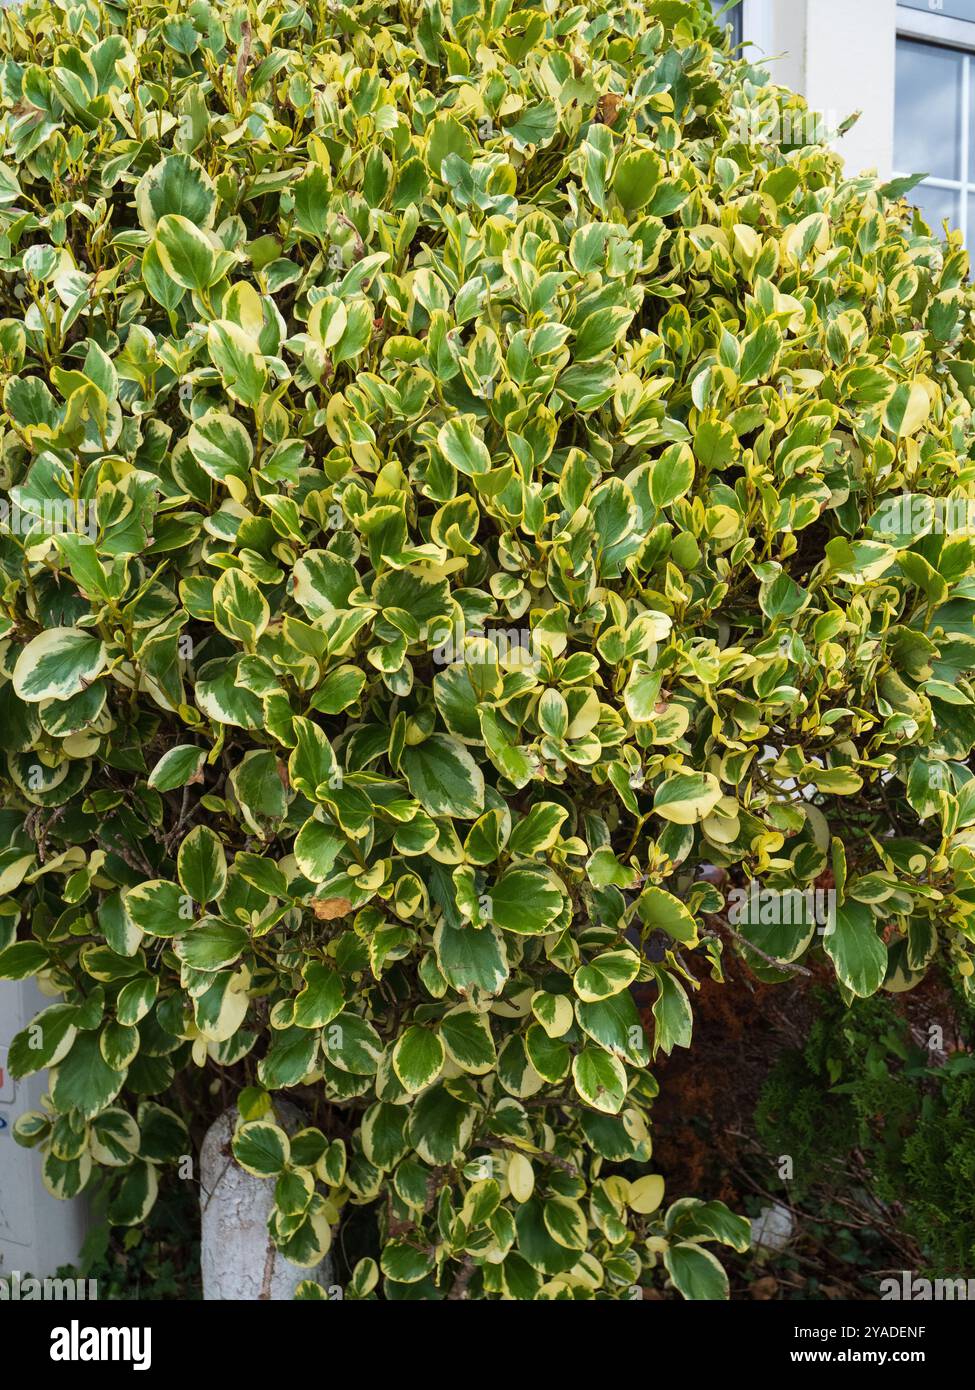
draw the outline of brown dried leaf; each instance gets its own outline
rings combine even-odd
[[[604,124],[612,126],[616,121],[622,101],[622,95],[610,92],[602,95],[598,100],[596,119]]]
[[[328,921],[346,916],[352,909],[352,902],[344,897],[336,897],[332,898],[311,898],[311,905],[316,916],[319,920]]]

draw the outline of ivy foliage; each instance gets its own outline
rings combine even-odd
[[[975,1016],[970,1003],[959,1003],[957,1023],[967,1045],[940,1056],[941,1026],[913,1033],[888,996],[856,1001],[848,1012],[835,997],[821,997],[821,1008],[802,1046],[782,1053],[765,1084],[755,1112],[755,1130],[771,1154],[789,1152],[794,1164],[789,1199],[804,1206],[812,1222],[838,1189],[861,1188],[866,1174],[871,1202],[888,1204],[898,1215],[898,1227],[916,1241],[927,1275],[937,1278],[963,1276],[975,1256],[975,1061],[970,1050]],[[863,1170],[850,1176],[850,1154],[856,1154]]]
[[[748,1223],[704,1199],[663,1204],[662,1180],[649,1170],[653,1055],[691,1044],[693,987],[730,941],[766,979],[826,951],[846,999],[915,982],[936,954],[970,977],[975,880],[974,547],[945,504],[971,494],[975,362],[967,259],[872,178],[848,178],[824,145],[784,145],[767,126],[802,105],[728,50],[706,4],[673,0],[245,3],[33,0],[0,20],[0,247],[3,515],[0,977],[36,977],[53,1002],[12,1046],[15,1075],[50,1067],[50,1108],[19,1125],[59,1196],[108,1175],[114,1221],[139,1223],[153,1202],[159,1168],[187,1151],[172,1083],[187,1068],[216,1068],[239,1092],[238,1161],[276,1182],[272,1235],[288,1259],[313,1268],[349,1203],[373,1207],[382,1240],[350,1289],[354,1297],[629,1298],[658,1259],[685,1297],[722,1297],[728,1285],[712,1245],[745,1246]],[[723,880],[781,889],[831,882],[838,906],[826,932],[754,920],[725,934]],[[289,1138],[272,1106],[291,1090],[319,1122]],[[635,982],[654,1000],[648,1037],[632,999]]]

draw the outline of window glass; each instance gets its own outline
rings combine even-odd
[[[899,175],[924,174],[924,180],[910,192],[910,200],[917,204],[934,232],[942,234],[944,219],[967,240],[975,231],[975,52],[898,36],[897,43],[894,165]]]
[[[895,141],[895,164],[899,170],[950,180],[961,180],[963,82],[968,61],[967,55],[961,51],[900,38],[897,43]]]
[[[946,189],[928,185],[922,185],[912,190],[908,197],[909,201],[917,205],[920,209],[925,220],[934,232],[940,236],[944,233],[943,222],[946,217],[952,230],[962,228],[961,209],[961,194],[952,189]],[[973,225],[969,217],[969,225]]]

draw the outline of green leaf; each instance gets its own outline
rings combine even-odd
[[[119,1022],[131,1025],[138,1023],[146,1016],[155,1000],[158,992],[158,980],[153,976],[132,980],[120,990],[116,1003],[116,1011]]]
[[[543,935],[562,911],[565,901],[564,889],[555,876],[542,869],[516,867],[504,874],[492,888],[490,894],[489,916],[500,928],[522,935]]]
[[[3,406],[14,422],[29,432],[35,426],[45,427],[49,430],[57,425],[61,413],[47,385],[38,377],[23,378],[14,376],[6,382],[3,392]]]
[[[143,1222],[155,1203],[158,1191],[158,1176],[154,1165],[144,1162],[135,1162],[126,1171],[108,1209],[108,1220],[114,1225],[135,1227]]]
[[[641,660],[634,660],[629,679],[624,691],[624,701],[627,713],[634,723],[648,723],[654,721],[662,683],[662,674]]]
[[[557,1243],[568,1249],[581,1252],[586,1249],[589,1237],[589,1227],[584,1213],[577,1201],[564,1197],[553,1197],[546,1200],[543,1205],[543,1217],[547,1231]]]
[[[661,888],[651,885],[643,890],[637,904],[640,919],[648,929],[665,931],[681,944],[694,945],[697,941],[697,922],[684,903],[672,894]]]
[[[151,241],[144,249],[141,264],[141,276],[153,299],[171,313],[182,303],[186,292],[184,288],[168,275],[161,259],[158,246],[155,241]]]
[[[810,595],[792,580],[788,575],[783,573],[778,575],[767,584],[763,584],[760,593],[760,605],[764,614],[772,621],[794,618],[809,602]]]
[[[651,499],[658,510],[668,506],[685,495],[693,484],[695,473],[694,456],[691,450],[686,446],[672,446],[664,452],[661,457],[650,465],[649,479]]]
[[[51,1096],[57,1110],[63,1113],[75,1113],[83,1119],[91,1119],[115,1099],[125,1081],[126,1073],[110,1066],[102,1056],[97,1032],[79,1032],[69,1052],[51,1073]]]
[[[226,859],[222,843],[213,830],[205,826],[196,826],[182,841],[177,858],[179,882],[194,901],[203,904],[220,897],[226,884],[227,876]]]
[[[528,856],[552,848],[557,841],[560,830],[568,816],[567,808],[551,802],[539,802],[513,828],[508,844],[509,851],[513,854]]]
[[[346,1009],[335,1018],[324,1031],[324,1044],[327,1057],[339,1069],[355,1075],[373,1075],[376,1071],[383,1049],[382,1039],[369,1021]]]
[[[258,405],[267,383],[267,369],[256,340],[231,320],[214,320],[209,324],[207,338],[208,351],[212,362],[219,372],[225,388],[232,399],[244,405],[254,407]]]
[[[262,1085],[271,1091],[299,1084],[313,1067],[318,1049],[318,1034],[298,1027],[290,1027],[274,1034],[268,1052],[258,1065],[258,1076]]]
[[[292,784],[311,801],[318,799],[331,799],[331,794],[341,790],[341,778],[337,760],[328,739],[321,728],[309,719],[298,717],[293,722],[296,745],[289,762],[289,773]]]
[[[212,184],[204,169],[186,154],[167,155],[143,175],[136,187],[135,201],[140,223],[146,232],[153,233],[160,219],[168,215],[178,215],[204,231],[212,225],[216,206],[216,199]]]
[[[575,972],[574,983],[576,993],[585,1002],[594,1002],[614,996],[627,988],[635,979],[640,969],[640,957],[632,950],[617,950],[603,953]]]
[[[294,841],[294,854],[300,872],[314,883],[320,883],[329,875],[340,852],[345,844],[344,836],[311,817],[303,826]]]
[[[312,698],[312,708],[326,715],[339,714],[357,701],[366,683],[366,673],[351,665],[343,665],[329,673]]]
[[[476,476],[487,472],[491,466],[490,454],[476,431],[476,418],[471,415],[463,415],[450,420],[442,426],[437,437],[438,448],[451,465],[466,476]]]
[[[225,571],[216,582],[213,592],[214,621],[217,628],[227,636],[243,643],[247,649],[252,649],[266,628],[270,618],[269,606],[256,582],[241,570],[231,569]]]
[[[19,698],[30,703],[53,699],[63,701],[78,695],[98,677],[106,663],[105,647],[97,636],[74,627],[54,627],[31,640],[18,656],[13,673],[13,688]]]
[[[0,979],[17,980],[28,978],[46,967],[49,963],[48,951],[40,942],[25,940],[12,943],[0,951]]]
[[[304,986],[295,999],[294,1023],[297,1027],[309,1029],[325,1027],[342,1012],[344,1005],[344,993],[341,977],[334,969],[312,960],[304,966],[303,973]]]
[[[504,942],[500,932],[494,927],[453,926],[444,919],[438,924],[434,937],[438,965],[449,985],[460,993],[466,994],[475,988],[489,995],[498,995],[508,980],[508,961]]]
[[[432,1251],[421,1250],[406,1241],[390,1241],[384,1246],[380,1262],[381,1269],[387,1277],[401,1284],[416,1284],[425,1278],[433,1269],[434,1259]]]
[[[726,1300],[729,1296],[729,1286],[726,1273],[717,1258],[709,1251],[693,1243],[682,1242],[668,1248],[664,1253],[664,1265],[675,1286],[684,1298],[690,1300]]]
[[[570,1054],[568,1045],[558,1037],[550,1037],[539,1023],[531,1027],[525,1037],[525,1049],[528,1060],[537,1073],[551,1084],[556,1084],[566,1075],[570,1064]]]
[[[363,1150],[369,1162],[380,1169],[387,1170],[392,1169],[410,1148],[406,1132],[409,1110],[406,1106],[379,1103],[370,1107],[363,1118],[361,1134]]]
[[[429,1029],[413,1024],[401,1036],[394,1047],[392,1059],[394,1071],[406,1091],[414,1095],[433,1083],[442,1069],[445,1058],[444,1044],[441,1038]]]
[[[174,944],[175,954],[191,968],[206,972],[211,972],[223,969],[234,963],[248,945],[250,940],[247,930],[238,924],[230,923],[209,916],[177,939]]]
[[[493,1069],[497,1060],[495,1047],[488,1020],[488,1015],[476,1013],[469,1008],[458,1008],[445,1015],[440,1024],[440,1036],[448,1055],[462,1070],[475,1075],[485,1075]]]
[[[314,303],[308,319],[308,332],[325,352],[331,350],[341,339],[348,323],[348,312],[344,301],[333,295],[325,295]]]
[[[317,1193],[312,1196],[305,1214],[296,1227],[292,1228],[290,1219],[286,1228],[279,1226],[280,1214],[274,1209],[268,1223],[271,1234],[281,1253],[290,1263],[302,1268],[311,1268],[320,1264],[329,1250],[331,1243],[331,1231],[324,1199]]]
[[[719,1201],[704,1202],[696,1198],[683,1198],[671,1204],[666,1215],[665,1228],[668,1235],[694,1240],[717,1240],[742,1254],[751,1245],[751,1223],[747,1218],[731,1212],[725,1204]]]
[[[920,382],[902,382],[894,390],[887,403],[884,415],[884,421],[890,431],[898,438],[904,438],[917,433],[927,421],[931,410],[931,399],[927,391]]]
[[[331,354],[333,363],[337,364],[354,359],[362,353],[368,344],[372,335],[374,311],[368,300],[358,299],[347,306],[347,319],[345,327]]]
[[[103,1056],[110,1067],[119,1071],[124,1071],[137,1055],[140,1047],[140,1034],[134,1026],[121,1023],[115,1020],[110,1020],[105,1023],[99,1036],[99,1043]]]
[[[654,1050],[660,1049],[669,1054],[675,1046],[690,1047],[692,1031],[692,1014],[687,996],[680,982],[675,976],[664,970],[657,970],[659,993],[652,1009],[655,1022]]]
[[[276,863],[261,856],[242,851],[236,857],[234,864],[235,871],[244,881],[270,897],[284,898],[289,896],[288,880]]]
[[[477,818],[484,809],[484,780],[482,772],[464,746],[450,736],[435,733],[420,744],[403,749],[402,767],[412,793],[431,816],[446,816],[472,820]]]
[[[614,172],[612,189],[628,214],[634,212],[646,206],[650,201],[660,177],[661,169],[659,156],[652,150],[644,149],[625,152],[618,161]]]
[[[553,1239],[545,1223],[544,1214],[544,1204],[537,1198],[532,1198],[520,1204],[515,1214],[519,1252],[532,1268],[550,1277],[566,1271],[578,1262],[579,1256],[578,1250],[563,1245]]]
[[[833,961],[838,978],[858,997],[867,997],[877,992],[884,979],[887,968],[887,948],[877,932],[875,918],[870,908],[864,904],[849,899],[837,908],[823,935],[823,947]]]
[[[148,935],[165,938],[174,936],[185,930],[194,918],[192,898],[176,884],[162,880],[151,880],[124,891],[122,900],[126,916],[132,925]]]
[[[578,330],[574,346],[574,356],[577,361],[582,362],[601,356],[614,346],[625,333],[634,318],[633,310],[620,306],[600,309],[588,316]]]
[[[572,1060],[572,1074],[575,1088],[582,1099],[597,1110],[609,1114],[619,1114],[626,1096],[627,1084],[625,1068],[618,1058],[598,1047],[584,1047]]]
[[[739,375],[743,384],[764,380],[773,374],[782,346],[782,332],[775,320],[767,320],[753,333],[745,338],[742,347]]]
[[[532,1011],[550,1038],[561,1038],[573,1024],[574,1014],[573,1005],[571,997],[538,990],[532,997],[531,1002]]]
[[[206,749],[191,745],[178,745],[164,753],[151,772],[148,779],[148,785],[161,792],[170,791],[196,781],[199,777],[206,758]]]
[[[232,477],[243,480],[247,478],[253,459],[253,446],[247,432],[241,423],[225,412],[212,409],[192,424],[187,435],[187,446],[194,459],[210,476],[219,481]]]
[[[202,292],[212,285],[220,273],[216,254],[206,234],[184,216],[170,213],[159,219],[155,231],[154,245],[164,272],[177,284],[186,289]]]
[[[78,1032],[74,1025],[76,1011],[73,1005],[53,1004],[36,1015],[28,1027],[14,1035],[10,1043],[7,1059],[11,1075],[18,1078],[25,1077],[45,1068],[56,1066],[71,1049]]]
[[[665,779],[655,790],[653,806],[654,812],[669,821],[681,825],[692,825],[706,819],[721,798],[721,789],[716,777],[710,773],[691,772],[675,774]]]
[[[90,1152],[96,1161],[110,1167],[128,1167],[134,1157],[138,1155],[141,1139],[139,1128],[133,1117],[121,1107],[110,1107],[97,1116],[92,1123],[90,1135]]]
[[[306,173],[295,183],[293,188],[295,220],[300,230],[321,239],[325,237],[330,201],[330,184],[325,172],[319,165],[311,165]]]
[[[549,99],[526,108],[514,123],[506,127],[505,133],[512,138],[518,148],[524,149],[530,146],[543,144],[552,139],[558,127],[558,113],[555,104]]]
[[[264,836],[267,828],[274,825],[284,817],[287,807],[287,799],[282,775],[283,769],[275,754],[269,750],[253,750],[244,756],[243,760],[233,769],[229,781],[245,818],[257,833]]]
[[[290,1161],[291,1145],[287,1134],[279,1125],[263,1120],[240,1124],[233,1138],[232,1147],[235,1160],[245,1171],[258,1177],[267,1178],[276,1176],[284,1171]]]
[[[0,205],[5,206],[15,202],[23,196],[21,188],[15,172],[6,162],[0,162]]]

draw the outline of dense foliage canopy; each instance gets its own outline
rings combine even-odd
[[[690,1045],[695,979],[735,948],[768,980],[825,951],[846,999],[913,984],[936,956],[970,976],[974,934],[975,557],[963,499],[972,492],[973,304],[963,249],[932,236],[891,187],[845,175],[834,153],[800,138],[802,103],[726,50],[725,34],[697,0],[296,1],[31,0],[0,19],[0,247],[3,533],[0,977],[36,977],[53,1001],[11,1049],[15,1074],[51,1068],[50,1109],[19,1124],[60,1196],[107,1178],[115,1222],[139,1223],[188,1140],[174,1083],[197,1067],[218,1073],[239,1105],[238,1161],[276,1182],[271,1235],[290,1260],[313,1268],[351,1204],[374,1211],[377,1259],[359,1263],[346,1297],[633,1298],[658,1260],[686,1297],[720,1297],[727,1285],[713,1246],[745,1247],[748,1223],[704,1195],[667,1204],[651,1163],[652,1056]],[[727,888],[756,880],[769,890],[827,888],[835,905],[826,925],[723,916]],[[272,1110],[281,1092],[299,1100],[312,1124],[290,1138]],[[654,1001],[644,1029],[631,986]]]

